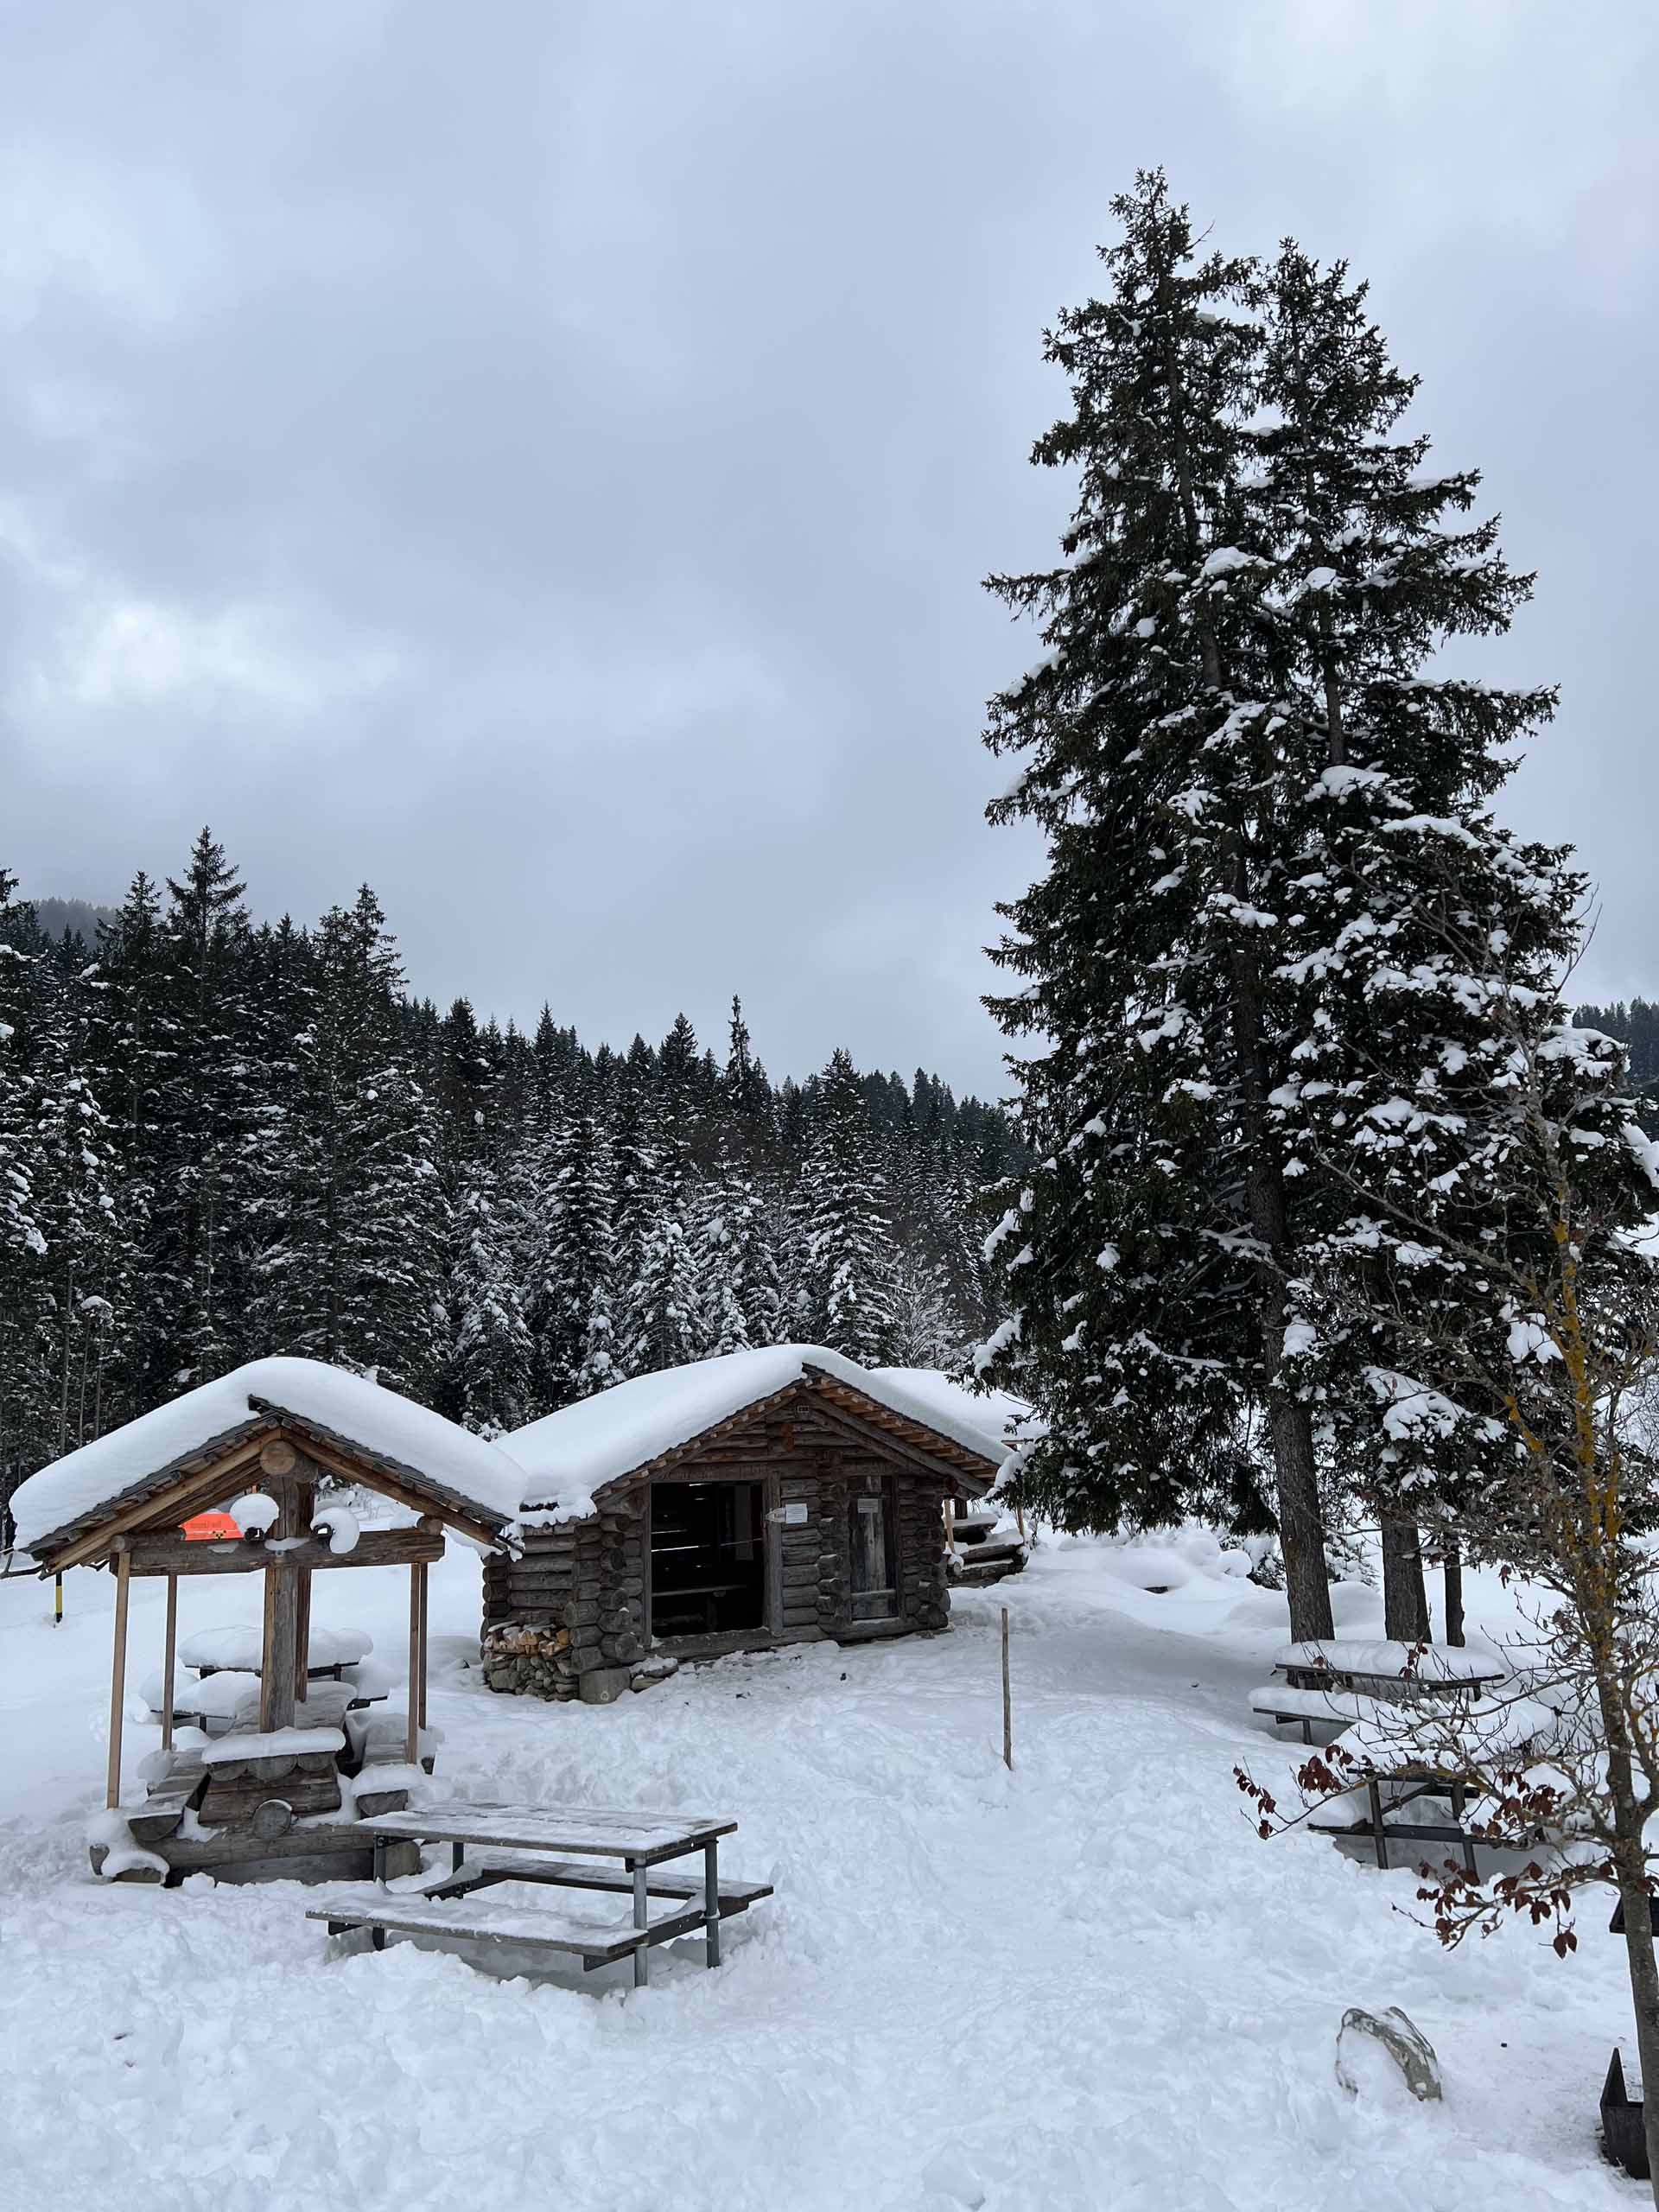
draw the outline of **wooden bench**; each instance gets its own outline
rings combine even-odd
[[[1357,1693],[1324,1689],[1298,1689],[1275,1682],[1251,1691],[1249,1700],[1251,1711],[1280,1725],[1300,1724],[1304,1744],[1313,1745],[1312,1728],[1315,1722],[1340,1729],[1349,1726],[1360,1716]]]
[[[592,1862],[554,1859],[487,1849],[468,1858],[459,1870],[451,1872],[433,1888],[433,1895],[454,1895],[505,1882],[532,1883],[632,1897],[634,1886],[632,1875]],[[655,1868],[647,1870],[645,1887],[647,1897],[690,1902],[705,1899],[704,1877],[679,1876]],[[717,1886],[720,1916],[728,1919],[774,1893],[772,1885],[722,1881]]]
[[[460,1901],[442,1895],[378,1891],[359,1898],[340,1897],[308,1913],[308,1919],[325,1923],[331,1936],[355,1929],[368,1929],[373,1948],[383,1950],[388,1933],[441,1936],[451,1942],[503,1945],[581,1958],[585,1973],[634,1955],[643,1946],[700,1929],[704,1923],[702,1907],[656,1921],[643,1929],[570,1914],[508,1907],[471,1897]]]

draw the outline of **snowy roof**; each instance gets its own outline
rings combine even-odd
[[[152,1410],[39,1471],[21,1484],[10,1501],[21,1549],[56,1550],[113,1513],[167,1488],[195,1461],[204,1467],[261,1428],[284,1422],[363,1461],[366,1480],[376,1467],[433,1500],[435,1508],[499,1524],[515,1516],[523,1478],[517,1465],[497,1447],[398,1394],[345,1370],[300,1357],[271,1357],[253,1362]]]
[[[898,1370],[871,1370],[823,1346],[788,1344],[731,1353],[632,1379],[529,1424],[503,1439],[500,1446],[524,1469],[523,1505],[554,1519],[580,1518],[593,1511],[595,1492],[691,1442],[708,1430],[814,1376],[842,1386],[985,1464],[987,1480],[1003,1454],[993,1424],[905,1385]]]
[[[980,1432],[987,1448],[999,1459],[1004,1458],[1020,1439],[1020,1424],[1028,1423],[1033,1409],[1026,1400],[1003,1391],[976,1392],[944,1372],[933,1369],[885,1367],[869,1370],[872,1376],[886,1381],[933,1409],[935,1414],[951,1414]]]

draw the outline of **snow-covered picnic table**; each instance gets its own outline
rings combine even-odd
[[[258,1675],[263,1663],[263,1624],[240,1624],[202,1630],[184,1638],[178,1648],[181,1662],[207,1676],[223,1670]],[[308,1672],[312,1677],[330,1676],[340,1680],[343,1669],[357,1667],[373,1649],[372,1639],[359,1630],[329,1629],[312,1624],[308,1632]]]
[[[359,1825],[374,1838],[375,1887],[340,1897],[307,1916],[327,1923],[331,1936],[350,1927],[368,1927],[376,1948],[383,1948],[386,1932],[445,1936],[460,1942],[505,1942],[579,1955],[588,1969],[632,1955],[636,1986],[647,1983],[649,1948],[702,1928],[707,1966],[720,1964],[720,1921],[771,1894],[770,1885],[721,1883],[718,1865],[719,1839],[735,1831],[735,1821],[681,1813],[448,1801],[365,1819]],[[507,1881],[632,1897],[630,1921],[479,1906],[469,1893]],[[448,1876],[410,1891],[388,1889],[385,1876],[390,1846],[406,1841],[450,1846]],[[699,1853],[704,1862],[699,1877],[675,1877],[661,1872],[666,1863]],[[669,1899],[680,1909],[651,1918],[650,1899]],[[620,1874],[605,1868],[606,1860],[620,1861]]]
[[[1282,1679],[1251,1691],[1250,1709],[1279,1723],[1298,1722],[1305,1742],[1312,1744],[1313,1724],[1322,1722],[1344,1729],[1363,1717],[1368,1705],[1456,1707],[1479,1697],[1508,1677],[1510,1670],[1501,1655],[1488,1647],[1408,1643],[1395,1640],[1329,1638],[1299,1642],[1281,1649],[1274,1660],[1274,1674]]]

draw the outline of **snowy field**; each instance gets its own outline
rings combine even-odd
[[[72,1573],[64,1627],[51,1626],[49,1585],[0,1583],[0,2207],[186,2212],[1501,2212],[1635,2203],[1643,2194],[1598,2161],[1594,2106],[1611,2044],[1629,2038],[1620,1947],[1592,1905],[1567,1963],[1524,1928],[1448,1955],[1411,1918],[1415,1877],[1357,1864],[1318,1837],[1256,1841],[1230,1777],[1241,1757],[1265,1780],[1296,1763],[1245,1711],[1287,1632],[1282,1600],[1217,1570],[1201,1541],[1170,1549],[1049,1543],[1023,1578],[958,1599],[950,1636],[858,1653],[823,1647],[698,1669],[607,1711],[493,1697],[474,1669],[479,1566],[460,1551],[433,1573],[433,1719],[447,1732],[438,1780],[459,1794],[713,1810],[741,1821],[721,1863],[779,1892],[726,1929],[727,1964],[708,1975],[694,1944],[652,1954],[653,1986],[634,1993],[625,1966],[577,1983],[491,1980],[457,1959],[397,1944],[380,1956],[329,1944],[296,1884],[158,1891],[92,1881],[80,1831],[102,1797],[111,1580]],[[1401,2094],[1349,2100],[1332,2076],[1334,2031],[1346,2005],[1403,2005],[1440,2052],[1446,2102],[1420,2108]],[[367,1628],[393,1668],[406,1622],[406,1578],[372,1569],[319,1582],[318,1622]],[[181,1632],[258,1617],[250,1579],[181,1585]],[[996,1611],[1013,1612],[1016,1769],[1001,1766]],[[159,1662],[162,1590],[135,1585],[132,1681]],[[1381,1633],[1370,1592],[1338,1592],[1345,1633]],[[1507,1603],[1471,1577],[1471,1624],[1502,1633]],[[128,1726],[129,1776],[159,1731]]]

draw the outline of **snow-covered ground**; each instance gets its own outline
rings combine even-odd
[[[0,2208],[102,2205],[112,2212],[950,2212],[982,2203],[988,2212],[1503,2212],[1633,2202],[1639,2193],[1598,2160],[1594,2106],[1611,2044],[1628,2037],[1620,1947],[1592,1906],[1566,1963],[1524,1928],[1447,1955],[1411,1917],[1415,1877],[1359,1865],[1318,1837],[1256,1840],[1231,1777],[1241,1758],[1264,1780],[1297,1763],[1245,1709],[1287,1633],[1283,1600],[1227,1574],[1192,1541],[1134,1548],[1048,1541],[1022,1578],[955,1599],[952,1635],[857,1653],[822,1647],[701,1668],[607,1710],[493,1697],[475,1669],[479,1564],[456,1550],[433,1575],[433,1719],[447,1732],[439,1780],[460,1794],[728,1811],[741,1825],[722,1857],[731,1873],[774,1880],[778,1895],[728,1928],[726,1965],[707,1975],[694,1944],[654,1954],[652,1987],[632,1993],[624,1967],[581,1982],[501,1982],[410,1945],[343,1955],[303,1914],[317,1895],[290,1884],[159,1891],[91,1879],[81,1826],[101,1801],[111,1583],[72,1573],[64,1626],[51,1626],[49,1585],[0,1584]],[[1336,2025],[1350,2004],[1403,2006],[1438,2049],[1445,2105],[1344,2094],[1332,2074]],[[379,1568],[318,1582],[319,1622],[367,1629],[394,1667],[406,1617],[406,1579]],[[257,1617],[252,1578],[181,1585],[182,1632]],[[1001,1767],[996,1615],[1012,1611],[1016,1769]],[[161,1585],[134,1586],[133,1681],[160,1656]],[[1471,1624],[1503,1633],[1508,1602],[1471,1577]],[[1344,1632],[1381,1633],[1370,1592],[1340,1592]],[[158,1732],[128,1727],[129,1774]]]

